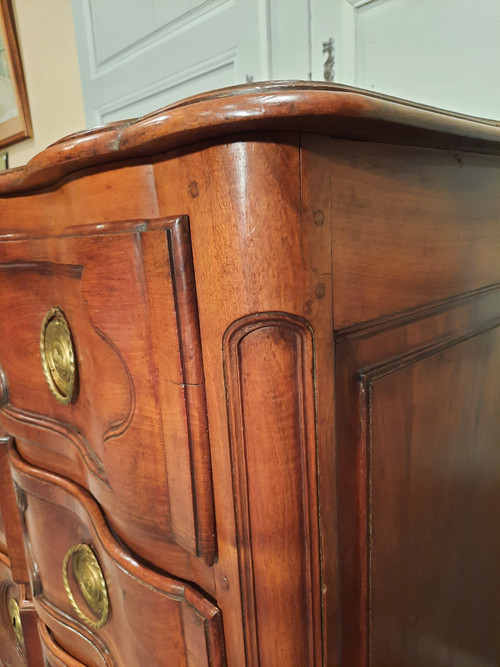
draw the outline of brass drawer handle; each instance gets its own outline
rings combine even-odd
[[[11,623],[13,629],[16,636],[18,642],[21,646],[24,645],[24,639],[22,626],[21,621],[19,604],[15,598],[10,598],[8,602],[8,610]]]
[[[49,310],[44,319],[41,331],[40,344],[42,363],[46,380],[52,393],[60,403],[67,404],[73,399],[76,381],[76,355],[69,325],[61,309],[56,307]]]
[[[109,616],[109,600],[104,576],[93,551],[87,544],[78,544],[68,550],[65,556],[63,564],[63,578],[65,590],[73,610],[83,622],[93,629],[98,629],[104,626]],[[85,600],[93,612],[100,618],[96,621],[91,619],[78,607],[69,584],[68,569],[71,558],[75,579]]]

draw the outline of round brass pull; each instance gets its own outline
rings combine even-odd
[[[21,621],[19,605],[15,598],[10,598],[8,602],[8,608],[11,624],[17,639],[20,645],[24,645],[24,639],[22,626]]]
[[[45,316],[42,326],[40,341],[41,356],[44,373],[51,392],[60,403],[67,404],[72,400],[74,394],[76,379],[76,357],[72,337],[68,323],[61,309],[52,307]]]
[[[109,616],[109,600],[104,576],[92,549],[86,544],[78,544],[68,550],[65,556],[63,564],[63,578],[65,590],[71,605],[78,617],[91,628],[98,629],[104,626]],[[92,620],[78,607],[70,587],[68,576],[68,567],[71,559],[75,579],[84,598],[92,611],[98,616],[98,620]]]

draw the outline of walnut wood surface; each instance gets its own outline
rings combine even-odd
[[[131,123],[119,123],[60,140],[22,169],[0,176],[0,363],[3,371],[0,425],[11,438],[12,473],[3,466],[2,490],[17,481],[25,524],[9,539],[12,500],[1,500],[7,547],[13,562],[22,563],[25,546],[44,648],[50,663],[109,665],[161,664],[159,656],[172,652],[174,664],[261,667],[491,667],[498,662],[498,485],[494,480],[500,448],[499,394],[500,248],[499,129],[495,123],[461,117],[340,86],[276,83],[242,87],[198,96]],[[73,614],[61,587],[61,555],[74,541],[92,541],[109,579],[114,613],[108,627],[91,632]],[[77,351],[80,382],[75,402],[58,405],[46,386],[39,357],[39,328],[46,310],[57,304],[68,314]]]
[[[40,582],[34,598],[35,607],[44,610],[44,620],[63,649],[72,652],[73,638],[56,619],[65,616],[94,647],[94,651],[104,653],[103,660],[121,666],[132,664],[162,665],[166,662],[184,667],[198,665],[219,667],[222,663],[220,611],[194,589],[147,569],[121,548],[110,533],[95,501],[78,486],[62,478],[27,465],[12,448],[10,454],[13,478],[26,495],[26,509],[23,514],[26,527],[25,540],[32,555],[32,578]],[[62,572],[64,558],[68,550],[79,543],[90,544],[104,575],[109,598],[110,619],[97,633],[83,625],[71,605],[64,587]],[[69,584],[78,605],[89,618],[95,618],[79,591],[74,577],[69,577]],[[88,652],[85,662],[93,661],[92,654]]]
[[[67,175],[92,164],[110,162],[143,155],[150,155],[210,139],[244,131],[297,130],[345,137],[350,139],[442,147],[457,150],[500,153],[498,122],[467,117],[366,91],[335,84],[284,81],[240,86],[197,96],[167,107],[140,119],[115,123],[69,136],[50,146],[23,168],[12,170],[0,177],[0,193],[26,190],[48,185]]]
[[[85,667],[85,664],[75,659],[56,644],[50,632],[45,624],[39,622],[38,628],[40,637],[42,642],[44,658],[49,667]]]
[[[36,625],[37,618],[32,601],[26,597],[28,590],[26,586],[15,583],[10,561],[7,555],[0,551],[0,664],[9,667],[44,667],[41,647]],[[10,615],[9,601],[12,597],[18,603],[23,639],[22,643],[17,639],[13,624],[13,619]]]
[[[0,658],[0,664],[11,664],[15,667],[26,667],[27,661],[24,648],[19,644],[14,631],[9,613],[8,603],[10,598],[14,598],[19,602],[22,598],[19,587],[14,583],[9,558],[4,554],[0,552]]]
[[[4,382],[0,421],[18,439],[18,447],[29,460],[59,472],[90,489],[106,510],[114,527],[131,547],[155,563],[155,553],[160,554],[159,566],[170,569],[172,554],[167,561],[155,547],[155,541],[169,541],[188,552],[184,557],[178,548],[174,556],[189,561],[190,554],[212,564],[215,554],[212,495],[203,378],[199,352],[196,306],[187,220],[129,224],[123,233],[82,235],[77,232],[60,239],[57,248],[51,240],[40,239],[30,262],[15,260],[28,254],[29,241],[9,241],[0,246],[2,282],[1,307],[12,315],[2,320],[1,330]],[[56,305],[63,310],[71,328],[76,351],[79,378],[78,396],[69,406],[59,404],[50,393],[42,368],[39,347],[41,326],[46,312]],[[56,256],[65,256],[64,264],[53,261]],[[27,280],[32,285],[28,293],[23,290]],[[145,453],[139,458],[133,454],[139,448]]]
[[[14,488],[10,474],[7,456],[7,448],[11,439],[6,437],[0,439],[0,486],[1,490],[0,499],[0,508],[3,516],[4,542],[4,553],[9,553],[9,566],[16,582],[27,584],[29,581],[29,575],[24,550],[22,525],[18,510],[17,501]]]

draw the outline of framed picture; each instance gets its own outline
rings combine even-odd
[[[32,136],[32,127],[19,47],[15,26],[13,9],[11,0],[0,0],[0,147],[6,146]]]

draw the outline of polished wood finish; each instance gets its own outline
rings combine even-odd
[[[493,667],[498,661],[498,496],[500,339],[500,192],[498,186],[500,130],[496,125],[337,86],[279,83],[250,86],[199,96],[131,123],[120,123],[60,140],[26,166],[0,177],[0,302],[1,426],[7,434],[0,462],[4,550],[10,554],[18,583],[30,583],[43,654],[50,665],[178,665],[378,667]],[[62,575],[63,556],[78,542],[91,545],[106,580],[112,614],[101,629],[88,627],[69,602]],[[46,382],[39,353],[40,328],[47,310],[59,306],[68,320],[76,352],[78,389],[70,405],[57,403]],[[69,583],[79,607],[92,614],[70,573]]]
[[[59,645],[71,653],[76,642],[86,665],[95,661],[94,653],[101,654],[103,663],[120,664],[159,664],[163,661],[178,665],[221,665],[221,656],[216,657],[222,644],[219,610],[196,591],[181,583],[147,569],[121,548],[113,538],[95,501],[78,486],[53,474],[29,466],[12,450],[10,456],[14,480],[26,497],[23,515],[26,526],[26,543],[33,558],[31,580],[36,589],[35,606]],[[110,620],[96,633],[79,620],[74,622],[80,634],[93,649],[84,648],[82,639],[76,639],[74,631],[67,633],[58,619],[75,615],[63,583],[62,571],[65,553],[78,543],[91,545],[104,576],[109,598]],[[85,609],[85,602],[73,575],[68,581],[79,608]],[[54,538],[47,542],[47,534]]]
[[[27,596],[29,592],[26,586],[15,583],[10,561],[6,555],[0,551],[0,664],[10,667],[44,667],[39,638],[37,631],[37,617],[33,603]],[[14,599],[19,610],[19,617],[13,615],[9,603]],[[16,627],[20,620],[20,628]]]
[[[37,250],[28,263],[15,259],[28,255],[29,241],[7,241],[3,246],[1,309],[12,314],[3,321],[2,338],[10,348],[3,369],[6,379],[1,405],[6,429],[17,438],[18,450],[29,460],[69,477],[91,491],[104,508],[121,538],[147,559],[168,571],[172,558],[188,560],[192,554],[211,566],[215,554],[213,510],[206,413],[188,225],[186,218],[115,226],[112,233],[80,234],[78,230],[57,240],[42,238],[37,241]],[[52,396],[41,368],[40,350],[32,344],[38,340],[43,319],[54,304],[61,308],[71,328],[76,350],[79,379],[78,396],[70,405],[60,405]],[[170,555],[157,546],[169,541],[178,547]],[[64,264],[53,260],[64,256]],[[25,293],[26,280],[32,287]]]

